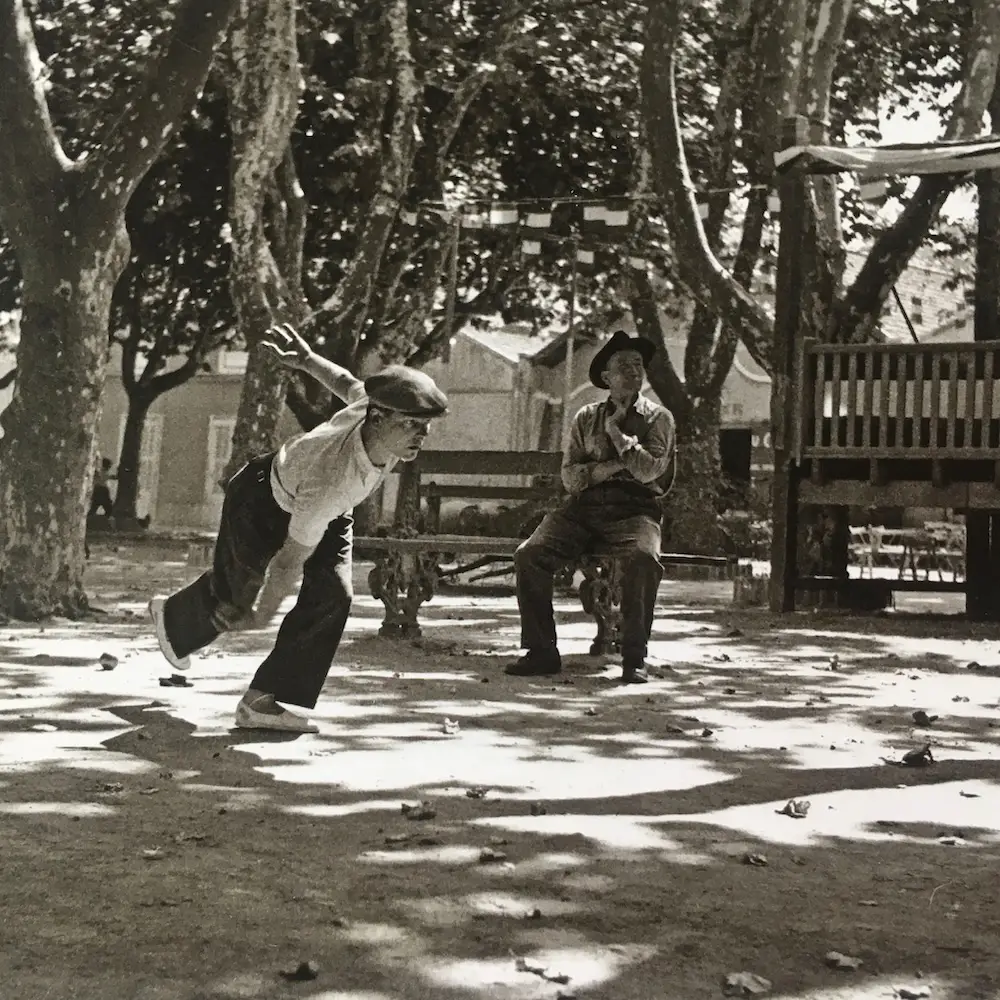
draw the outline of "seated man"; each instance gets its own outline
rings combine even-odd
[[[295,605],[282,620],[273,648],[260,667],[236,710],[236,726],[242,728],[313,732],[317,728],[301,715],[285,709],[280,702],[311,708],[316,704],[344,630],[352,600],[352,509],[377,489],[397,462],[414,460],[427,436],[430,420],[447,412],[447,398],[428,375],[401,365],[390,366],[362,382],[345,369],[313,353],[295,331],[288,325],[272,329],[265,345],[285,366],[307,372],[348,405],[329,420],[285,442],[277,451],[249,461],[227,484],[212,568],[180,592],[150,601],[150,611],[161,651],[176,670],[189,667],[189,654],[210,644],[221,632],[265,627],[302,578]]]
[[[646,683],[645,659],[662,567],[659,560],[661,501],[673,481],[675,426],[671,412],[640,394],[646,368],[656,348],[651,341],[618,330],[594,357],[589,374],[594,385],[610,391],[605,401],[584,406],[576,415],[562,467],[563,484],[570,495],[558,511],[547,515],[531,536],[518,547],[515,556],[518,601],[521,618],[521,646],[528,651],[505,672],[518,676],[546,676],[561,671],[553,611],[553,577],[556,569],[600,545],[627,557],[622,596],[622,644],[623,682]]]

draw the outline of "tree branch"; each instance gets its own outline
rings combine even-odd
[[[336,356],[351,357],[355,354],[368,314],[376,278],[394,221],[409,183],[416,143],[415,127],[422,94],[416,75],[414,58],[411,49],[407,0],[387,0],[383,10],[383,30],[390,56],[393,80],[393,110],[390,127],[383,145],[382,165],[376,193],[369,208],[357,250],[335,292],[317,311],[313,318],[332,313],[336,316],[333,326],[337,329],[337,344],[333,349]]]
[[[85,165],[87,181],[94,199],[113,211],[123,210],[139,182],[157,160],[176,124],[196,98],[207,78],[215,47],[223,36],[241,0],[183,0],[177,10],[167,44],[152,66],[140,90],[103,137],[99,149]]]
[[[530,32],[517,32],[523,18],[539,1],[515,4],[498,17],[483,40],[476,55],[476,65],[454,90],[436,128],[437,140],[432,174],[438,184],[444,182],[449,157],[462,124],[470,106],[488,82],[494,78],[513,52],[528,40]]]
[[[927,230],[948,197],[961,180],[959,175],[929,175],[924,177],[895,223],[878,236],[855,281],[832,313],[829,338],[836,342],[857,342],[870,339],[889,293],[925,238]],[[990,0],[977,0],[974,10],[962,84],[945,131],[946,140],[978,133],[996,82],[1000,55],[1000,6]]]
[[[0,217],[7,232],[20,243],[32,236],[19,221],[22,213],[40,202],[51,204],[59,177],[71,169],[72,163],[64,153],[54,131],[43,87],[44,69],[38,53],[31,22],[23,0],[0,0]]]
[[[680,32],[679,5],[671,0],[650,0],[646,23],[646,43],[641,66],[642,101],[653,159],[656,188],[666,209],[669,227],[674,240],[678,275],[697,300],[709,305],[717,316],[727,315],[741,332],[744,328],[754,335],[770,335],[772,324],[767,314],[751,295],[734,280],[709,247],[698,213],[694,187],[688,169],[679,119],[675,77],[677,44]]]

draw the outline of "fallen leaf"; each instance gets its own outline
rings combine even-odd
[[[435,818],[437,814],[435,809],[430,802],[425,801],[416,805],[412,805],[404,802],[401,807],[401,812],[407,819],[421,821]]]
[[[412,834],[397,834],[395,835],[389,835],[385,837],[384,841],[386,845],[399,845],[407,843],[412,839]]]
[[[102,783],[101,792],[106,793],[120,793],[124,791],[124,787],[122,783],[113,782],[111,783]]]
[[[458,721],[445,718],[442,725],[442,731],[447,735],[454,735],[458,734],[460,730],[460,726]]]
[[[479,859],[479,864],[501,863],[507,861],[507,856],[504,852],[495,850],[491,848],[486,847],[480,850]]]
[[[302,982],[316,980],[319,975],[319,967],[315,962],[309,961],[302,961],[295,969],[289,970],[281,970],[280,975],[288,981]]]
[[[181,831],[173,837],[174,843],[181,844],[188,842],[204,842],[207,838],[206,834],[194,833],[188,833]]]
[[[950,835],[937,838],[939,843],[945,846],[965,846],[966,841],[959,837]]]
[[[830,951],[825,956],[825,963],[832,968],[847,970],[857,970],[863,963],[861,959],[851,956],[846,955],[836,951]]]
[[[570,982],[571,977],[564,973],[550,973],[547,966],[531,960],[521,957],[515,959],[515,966],[518,971],[536,975],[549,982],[564,985]]]
[[[182,675],[174,674],[169,677],[161,677],[159,680],[159,685],[165,687],[182,687],[186,688],[193,687],[192,682]]]
[[[598,714],[595,708],[592,707],[588,707],[585,712],[586,715],[592,717]]]
[[[108,653],[102,653],[98,661],[103,670],[112,670],[117,666],[119,662],[118,658]]]
[[[957,695],[952,698],[952,702],[968,703],[969,699],[967,696]]]
[[[931,726],[940,716],[930,716],[923,710],[917,710],[912,713],[913,720],[918,726],[927,727]]]
[[[795,819],[805,818],[808,813],[811,804],[808,800],[800,799],[792,799],[787,802],[783,808],[777,811],[780,814],[788,816]]]
[[[711,728],[705,727],[702,731],[700,735],[704,738],[710,737],[715,734]]]
[[[979,793],[963,790],[959,791],[960,796],[968,798],[976,798],[980,797]]]
[[[38,723],[30,727],[32,731],[41,732],[58,732],[58,727],[54,725],[45,723]]]
[[[750,853],[744,854],[743,862],[748,865],[764,867],[768,865],[768,861],[766,857],[760,854]]]
[[[839,657],[836,653],[829,659],[829,666],[830,670],[835,671],[839,670],[840,664]]]
[[[929,744],[921,748],[908,751],[903,757],[901,761],[902,766],[917,767],[927,766],[935,762]]]
[[[146,849],[142,851],[142,858],[149,861],[160,860],[166,857],[165,853],[161,848],[157,847],[158,848]]]
[[[894,989],[895,995],[901,1000],[923,1000],[931,995],[929,988],[925,987],[912,988],[904,987],[899,987]]]
[[[524,972],[532,974],[541,975],[545,972],[547,967],[539,963],[527,959],[523,957],[517,957],[515,961],[515,967],[517,971]]]
[[[748,972],[729,973],[724,978],[722,987],[724,995],[743,997],[762,995],[770,990],[772,985],[770,981],[761,976]]]
[[[530,812],[532,816],[539,816],[547,814],[547,809],[543,804],[536,802],[532,802],[530,808]]]
[[[160,789],[157,787],[148,787],[140,790],[139,794],[145,796],[149,796],[160,793]]]
[[[479,786],[475,786],[466,790],[466,797],[473,799],[484,799],[490,790],[488,787]]]
[[[737,689],[734,687],[726,687],[723,692],[724,694],[729,695],[734,695],[737,693]]]

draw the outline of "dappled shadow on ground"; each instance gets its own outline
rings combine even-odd
[[[569,599],[559,603],[566,670],[551,681],[505,678],[501,666],[516,654],[518,624],[511,596],[451,594],[430,609],[424,639],[400,644],[377,638],[378,608],[363,596],[315,716],[319,735],[270,737],[230,729],[234,705],[269,641],[265,634],[228,637],[194,665],[190,690],[158,687],[167,672],[145,627],[129,623],[120,602],[108,627],[60,625],[7,632],[0,655],[0,825],[8,863],[0,871],[5,909],[19,918],[0,926],[3,978],[16,996],[133,997],[143,1000],[291,996],[344,1000],[591,996],[633,999],[716,997],[724,974],[747,969],[768,978],[782,998],[886,996],[894,986],[930,986],[933,998],[991,997],[1000,789],[996,677],[967,663],[992,664],[994,640],[889,618],[877,628],[851,617],[777,619],[663,602],[651,651],[658,678],[647,687],[621,687],[615,662],[586,657],[592,627]],[[276,972],[307,958],[321,966],[317,980],[287,985]],[[907,751],[929,744],[936,760],[926,767],[894,766]],[[854,973],[828,968],[823,956],[833,949],[864,961]],[[809,802],[803,819],[781,812],[790,799]],[[102,651],[118,657],[113,671],[100,669]],[[917,709],[940,718],[919,726]],[[427,802],[427,813],[401,810]]]

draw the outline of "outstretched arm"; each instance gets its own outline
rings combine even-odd
[[[364,392],[363,383],[345,368],[316,354],[290,324],[286,323],[269,328],[267,339],[262,341],[262,346],[282,365],[293,370],[303,371],[345,402],[351,402]]]

